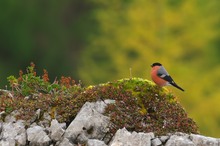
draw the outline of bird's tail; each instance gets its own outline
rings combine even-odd
[[[180,87],[175,83],[172,83],[170,84],[177,88],[181,90],[182,91],[186,91]]]

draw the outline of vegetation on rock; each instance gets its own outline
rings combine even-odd
[[[35,114],[36,110],[41,109],[42,112],[48,112],[52,118],[56,118],[60,122],[70,123],[75,117],[85,102],[91,102],[99,100],[111,99],[115,100],[115,103],[109,104],[106,109],[105,114],[110,117],[112,124],[110,128],[111,132],[114,133],[120,128],[126,127],[130,131],[154,132],[158,135],[175,132],[198,133],[198,128],[196,124],[192,119],[188,117],[186,112],[178,102],[176,97],[170,92],[164,88],[161,88],[144,79],[139,78],[123,79],[120,80],[83,88],[80,84],[76,84],[70,77],[61,77],[61,79],[53,82],[49,82],[49,77],[47,71],[45,70],[43,76],[37,76],[35,69],[35,65],[31,62],[31,66],[27,67],[27,72],[25,75],[21,70],[19,73],[19,77],[17,78],[13,76],[8,77],[8,81],[10,82],[11,89],[10,93],[4,91],[0,96],[0,104],[1,106],[0,111],[4,111],[7,114],[15,110],[19,111],[18,119],[30,120]]]
[[[139,78],[134,78],[130,79],[124,79],[113,82],[111,82],[101,85],[96,86],[89,91],[84,97],[98,97],[104,99],[110,98],[116,100],[115,104],[110,104],[106,109],[106,115],[110,116],[113,126],[111,129],[113,133],[119,129],[125,127],[130,131],[145,132],[153,132],[158,135],[175,132],[179,131],[187,133],[198,133],[198,128],[196,124],[192,119],[188,117],[186,112],[183,108],[178,102],[175,96],[167,90],[154,85],[150,81]],[[96,93],[94,94],[90,93]]]

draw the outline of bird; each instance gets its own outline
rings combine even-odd
[[[169,74],[166,70],[161,63],[156,62],[152,64],[151,67],[152,67],[151,72],[151,77],[154,82],[159,86],[161,87],[171,85],[181,90],[182,91],[184,91],[184,89],[183,89],[175,83],[171,76]]]

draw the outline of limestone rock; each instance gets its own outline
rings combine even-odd
[[[160,146],[162,143],[159,138],[156,138],[152,140],[151,141],[152,146]]]
[[[44,116],[41,118],[44,118],[40,121],[38,123],[39,126],[47,128],[50,126],[51,118],[51,117],[48,112],[44,112],[43,115]]]
[[[87,143],[87,146],[107,146],[104,142],[99,140],[93,139],[89,139]]]
[[[37,121],[40,117],[42,113],[41,109],[37,109],[35,113],[28,121],[28,123],[32,124],[33,123]],[[24,110],[23,108],[22,110]]]
[[[4,121],[7,123],[12,122],[10,123],[16,122],[16,116],[20,113],[16,110],[10,113],[10,114],[5,117]]]
[[[27,138],[30,143],[30,145],[37,146],[48,146],[50,142],[51,141],[49,137],[44,130],[45,129],[39,126],[34,126],[27,129]]]
[[[172,135],[168,141],[166,142],[165,146],[195,146],[195,145],[189,138],[189,136],[184,136],[186,135],[181,136],[177,135]]]
[[[116,133],[113,139],[110,144],[110,146],[134,146],[132,145],[139,146],[151,146],[151,139],[154,138],[154,134],[152,133],[144,133],[138,132],[140,133],[134,132],[131,133],[129,132],[124,128],[123,129],[119,129]]]
[[[15,143],[17,144],[15,145],[25,145],[26,143],[26,132],[24,124],[24,121],[20,120],[14,123],[8,122],[10,123],[3,123],[2,128],[1,139],[2,139],[1,143],[5,143],[7,145],[6,143],[9,143],[9,146],[12,142],[12,144]]]
[[[191,133],[190,138],[195,145],[204,146],[219,146],[220,144],[220,139],[213,138],[209,137],[207,137],[200,135],[192,134]]]
[[[15,139],[17,146],[25,146],[26,144],[27,138],[26,131],[25,133],[21,133],[21,134],[16,136]]]
[[[102,139],[104,138],[106,133],[109,131],[108,127],[110,122],[110,118],[103,115],[100,113],[104,112],[104,109],[106,105],[103,101],[99,101],[94,103],[86,102],[81,109],[75,118],[68,127],[65,132],[64,137],[68,139],[73,143],[83,143],[87,141],[89,139]]]
[[[50,133],[50,136],[53,141],[57,141],[61,140],[62,137],[65,131],[63,128],[64,127],[66,127],[62,124],[58,123],[59,122],[55,119],[54,119],[51,121],[51,125],[49,129]]]
[[[15,111],[5,117],[5,112],[1,112],[0,117],[6,122],[0,122],[0,146],[27,146],[25,145],[34,146],[77,146],[81,145],[94,146],[113,146],[166,146],[220,146],[220,139],[216,138],[206,137],[201,135],[191,134],[187,134],[179,132],[169,134],[155,138],[154,133],[130,132],[124,128],[118,130],[115,134],[113,139],[109,132],[109,128],[112,123],[110,123],[110,118],[103,115],[106,106],[115,102],[114,100],[107,100],[103,101],[99,101],[91,103],[87,101],[66,130],[66,123],[60,123],[55,119],[51,120],[50,115],[46,112],[42,113],[40,109],[37,110],[35,115],[30,119],[26,121],[20,120],[16,120],[16,116],[20,112]],[[25,127],[29,127],[26,131]],[[4,114],[4,116],[1,117],[1,114]]]
[[[60,146],[74,146],[74,144],[73,144],[66,138],[65,138],[57,145]]]
[[[15,146],[16,144],[15,145],[15,140],[13,139],[2,139],[0,142],[0,146]]]
[[[169,138],[169,136],[162,136],[160,137],[159,138],[162,143],[165,143]]]

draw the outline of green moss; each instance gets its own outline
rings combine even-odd
[[[198,133],[198,128],[196,124],[192,119],[188,117],[186,112],[181,105],[177,101],[175,96],[165,88],[161,88],[155,85],[150,81],[144,79],[138,78],[133,78],[131,79],[123,79],[116,81],[91,87],[87,90],[84,91],[84,97],[89,98],[94,97],[103,99],[112,99],[116,100],[115,104],[109,105],[106,110],[106,115],[111,117],[111,120],[114,125],[111,129],[113,133],[119,128],[125,127],[131,131],[154,132],[158,135],[179,131],[189,133]]]

